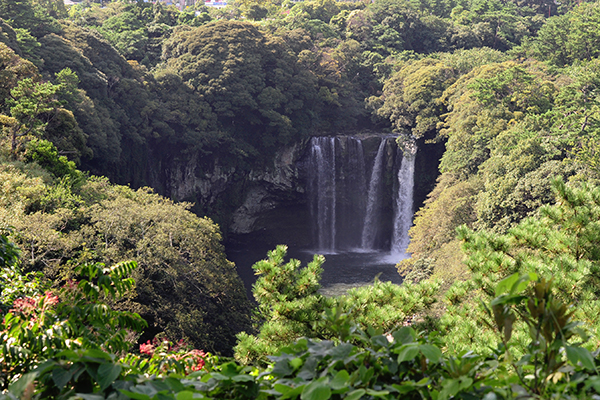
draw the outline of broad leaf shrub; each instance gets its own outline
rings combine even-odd
[[[242,366],[234,362],[218,362],[186,376],[176,373],[160,376],[137,373],[109,354],[98,350],[64,351],[60,361],[50,360],[14,383],[4,398],[16,398],[27,393],[28,387],[35,381],[57,388],[73,379],[77,370],[85,370],[92,379],[93,386],[77,384],[70,388],[70,398],[91,399],[136,399],[147,400],[174,399],[290,399],[313,400],[342,399],[485,399],[542,398],[579,399],[596,398],[600,393],[600,379],[593,354],[581,346],[581,341],[573,340],[578,336],[585,336],[578,322],[572,320],[572,309],[560,301],[552,290],[552,283],[532,274],[521,275],[515,274],[500,282],[496,288],[497,295],[488,306],[489,314],[488,324],[493,327],[499,339],[496,351],[486,356],[468,352],[450,355],[442,351],[442,342],[435,333],[427,334],[406,326],[388,334],[376,329],[362,330],[350,323],[346,315],[335,310],[326,312],[327,323],[339,336],[334,340],[300,339],[269,357],[269,364],[264,368]],[[511,323],[523,322],[531,327],[531,344],[520,360],[513,357],[506,345],[510,339]],[[54,398],[66,398],[64,389]],[[74,368],[63,368],[69,360]]]
[[[134,280],[128,277],[137,266],[135,262],[123,262],[110,267],[99,264],[87,264],[76,268],[76,275],[82,278],[78,282],[69,280],[58,290],[44,292],[37,275],[22,275],[18,269],[19,251],[8,239],[6,235],[0,235],[0,254],[1,258],[0,283],[3,317],[0,332],[2,343],[0,349],[0,389],[10,388],[9,396],[29,398],[34,393],[37,398],[68,398],[78,392],[89,393],[99,392],[106,394],[117,393],[111,385],[117,379],[135,373],[159,376],[170,373],[188,373],[202,368],[208,355],[187,345],[182,340],[175,345],[164,338],[158,338],[140,348],[140,355],[130,354],[126,355],[147,323],[136,313],[115,310],[109,305],[134,287]]]
[[[206,365],[206,361],[212,359],[210,355],[200,350],[194,349],[182,339],[175,343],[171,342],[163,333],[139,346],[139,354],[126,354],[120,361],[128,365],[132,370],[149,375],[165,375],[172,372],[184,375],[201,370]]]
[[[0,360],[3,366],[0,372],[0,383],[4,389],[16,379],[29,371],[39,368],[49,359],[62,357],[63,351],[78,351],[84,349],[106,351],[114,354],[128,351],[131,345],[128,336],[130,332],[139,332],[146,324],[137,314],[114,310],[102,301],[107,297],[116,298],[133,287],[133,280],[125,277],[137,266],[132,262],[124,262],[108,268],[98,264],[81,266],[77,271],[86,278],[78,282],[70,281],[54,293],[50,291],[34,295],[27,294],[14,300],[11,307],[3,317],[0,332],[2,343],[0,350]]]
[[[33,297],[42,293],[42,286],[40,283],[39,276],[33,273],[23,274],[19,264],[20,250],[8,240],[8,235],[11,231],[7,231],[6,234],[0,234],[0,312],[4,315],[13,306],[13,302],[20,297]]]
[[[596,389],[598,384],[597,367],[590,351],[580,346],[587,341],[588,335],[582,327],[582,323],[573,319],[574,309],[561,301],[552,291],[552,280],[547,280],[532,273],[520,276],[516,273],[501,281],[496,288],[496,296],[491,302],[489,307],[485,306],[487,314],[493,319],[493,324],[487,323],[499,333],[500,341],[498,352],[511,367],[518,378],[519,384],[513,384],[513,390],[534,395],[538,395],[544,398],[552,396],[552,391],[567,393],[570,389],[568,383],[580,384],[591,371],[594,375],[588,382]],[[530,340],[524,355],[518,361],[511,350],[509,344],[516,321],[524,323],[528,329]],[[528,294],[522,291],[533,281],[532,289]],[[581,341],[573,341],[578,336]],[[550,389],[552,383],[557,386]]]
[[[270,299],[262,302],[265,320],[277,320],[289,308],[288,316],[303,315],[308,337],[274,344],[277,350],[265,354],[259,367],[209,356],[161,338],[141,346],[139,354],[124,354],[129,350],[123,330],[129,318],[137,320],[134,315],[122,315],[102,302],[131,289],[133,282],[126,277],[136,265],[128,262],[108,269],[98,264],[79,267],[80,282],[70,284],[69,294],[38,291],[38,295],[16,297],[1,326],[5,344],[2,348],[4,391],[0,398],[101,399],[289,399],[312,400],[345,399],[536,399],[587,399],[600,397],[600,385],[594,341],[589,340],[587,320],[577,322],[578,316],[590,317],[591,313],[581,313],[572,303],[586,307],[586,287],[566,286],[565,276],[549,279],[543,277],[556,268],[577,267],[571,276],[583,276],[582,284],[592,283],[595,261],[595,210],[600,196],[593,190],[572,190],[557,181],[558,205],[542,209],[537,226],[531,219],[511,232],[517,238],[470,234],[465,242],[473,247],[469,264],[494,271],[497,283],[482,274],[451,289],[450,302],[464,310],[463,323],[480,332],[485,328],[487,345],[458,351],[453,340],[460,336],[454,332],[438,333],[418,330],[418,325],[402,326],[403,319],[380,326],[371,322],[372,309],[361,307],[386,298],[380,305],[402,299],[393,288],[378,283],[365,295],[353,294],[330,300],[318,295],[319,262],[304,272],[296,260],[284,265],[285,247],[276,249],[261,265],[275,292],[265,294]],[[484,297],[481,315],[473,303],[461,301],[469,293]],[[406,285],[408,309],[418,309],[410,301],[419,285]],[[423,297],[433,297],[433,286],[422,290]],[[303,296],[314,296],[315,302],[303,303]],[[68,317],[58,312],[70,306]],[[562,228],[557,231],[548,230],[558,223]],[[39,347],[39,340],[46,340],[47,346]],[[51,329],[41,330],[52,322]]]

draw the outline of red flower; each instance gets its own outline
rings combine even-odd
[[[151,356],[153,356],[155,349],[155,348],[151,343],[149,339],[146,344],[140,344],[140,352],[141,354],[145,354]]]
[[[37,305],[36,299],[29,297],[24,298],[16,299],[13,304],[13,308],[8,312],[16,312],[18,313],[29,314],[36,309]]]
[[[200,359],[197,363],[197,364],[191,367],[192,371],[198,371],[202,369],[204,367],[205,363],[204,359]]]
[[[51,293],[53,292],[47,291],[45,294],[45,305],[50,306],[56,305],[59,301],[59,297],[55,295]]]

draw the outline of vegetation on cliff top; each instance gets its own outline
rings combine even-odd
[[[21,254],[2,236],[2,378],[3,396],[55,398],[260,398],[434,398],[587,398],[598,395],[597,350],[598,179],[599,3],[507,1],[440,2],[381,0],[366,4],[323,0],[289,4],[240,1],[225,9],[181,13],[160,4],[113,2],[104,8],[86,2],[67,10],[60,0],[0,0],[0,161],[0,227],[12,227]],[[202,175],[222,165],[239,174],[267,161],[278,147],[314,134],[361,128],[388,129],[446,145],[437,185],[414,221],[407,278],[411,283],[399,288],[380,283],[331,300],[317,294],[320,258],[302,270],[296,261],[285,262],[283,247],[257,266],[257,317],[251,327],[250,308],[233,265],[224,257],[218,229],[210,220],[191,214],[189,203],[175,203],[145,188],[133,189],[82,173],[83,169],[138,188],[151,183],[159,193],[171,194],[169,168],[195,156]],[[161,331],[173,338],[187,338],[194,347],[230,355],[234,346],[241,362],[260,361],[263,367],[245,367],[158,340],[154,345],[177,356],[164,357],[145,346],[141,354],[124,355],[135,340],[145,342]],[[200,198],[195,210],[223,216],[236,202],[231,198],[217,201]],[[399,326],[418,311],[422,333]],[[182,378],[203,363],[206,370]],[[468,256],[462,265],[461,242]]]

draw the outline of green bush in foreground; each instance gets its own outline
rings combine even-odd
[[[330,310],[330,328],[340,335],[334,340],[301,339],[270,357],[266,368],[244,367],[232,362],[219,363],[217,359],[201,370],[185,376],[174,372],[159,377],[144,373],[100,350],[63,351],[16,381],[0,399],[31,398],[114,399],[292,399],[313,400],[342,399],[432,399],[469,398],[499,399],[522,398],[592,398],[600,393],[600,382],[594,358],[591,353],[568,339],[580,332],[567,307],[552,294],[550,283],[531,275],[513,275],[499,283],[496,289],[498,295],[490,305],[491,321],[501,339],[496,352],[489,357],[467,352],[455,355],[443,354],[438,336],[419,333],[410,327],[403,327],[386,336],[379,330],[361,331],[340,314]],[[505,345],[514,318],[522,318],[532,327],[529,351],[520,360],[513,359]]]
[[[329,297],[321,295],[318,291],[320,287],[321,266],[325,261],[324,257],[316,255],[306,267],[302,267],[299,260],[292,259],[285,264],[287,246],[280,245],[274,250],[268,253],[268,258],[256,263],[253,267],[258,278],[252,290],[258,305],[255,319],[259,329],[257,334],[253,335],[243,332],[237,336],[238,343],[235,349],[236,360],[246,364],[252,362],[267,362],[267,355],[274,354],[279,348],[292,344],[298,337],[307,337],[326,340],[336,337],[337,333],[331,330],[331,321],[320,319],[327,312],[335,309],[334,315],[343,315],[363,330],[373,326],[385,332],[390,332],[402,324],[407,318],[428,308],[435,300],[434,294],[439,288],[439,282],[422,282],[418,284],[407,283],[401,286],[376,280],[372,285],[353,289],[343,296]]]
[[[150,400],[175,399],[290,399],[313,400],[342,399],[485,399],[538,398],[585,399],[600,395],[600,379],[594,354],[581,346],[587,337],[580,323],[573,319],[574,309],[553,292],[552,283],[532,273],[510,275],[495,286],[495,295],[487,307],[488,317],[485,321],[496,334],[498,345],[490,354],[479,355],[469,351],[454,354],[444,353],[441,338],[435,333],[425,334],[405,325],[388,333],[381,328],[360,328],[354,322],[352,312],[345,312],[339,307],[325,308],[316,326],[326,327],[330,340],[299,339],[268,356],[265,367],[244,366],[164,342],[149,343],[140,347],[140,354],[124,354],[130,346],[124,335],[125,327],[131,332],[139,331],[144,324],[137,315],[112,310],[103,300],[118,296],[134,284],[127,276],[135,267],[135,263],[122,263],[110,268],[90,264],[79,269],[82,280],[57,296],[49,292],[15,298],[0,327],[3,343],[0,352],[3,389],[0,399],[131,399]],[[509,344],[514,326],[521,321],[529,327],[529,343],[522,356],[516,357]],[[2,235],[2,269],[15,268],[18,251]],[[8,285],[2,281],[3,294]]]

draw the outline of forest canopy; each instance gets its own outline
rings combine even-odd
[[[181,11],[160,3],[120,1],[80,2],[67,8],[62,0],[0,0],[0,279],[3,345],[0,374],[1,399],[24,395],[45,398],[291,398],[312,399],[345,398],[590,398],[598,395],[598,258],[600,54],[600,2],[518,0],[337,2],[333,0],[290,2],[239,0],[220,10],[199,4]],[[424,184],[430,194],[415,216],[409,249],[412,257],[399,265],[405,283],[399,287],[381,282],[331,298],[318,292],[322,256],[306,266],[286,258],[286,247],[278,247],[256,266],[255,304],[248,300],[234,265],[226,259],[222,242],[233,210],[240,205],[255,171],[272,164],[278,151],[317,136],[370,131],[415,137],[438,179]]]

